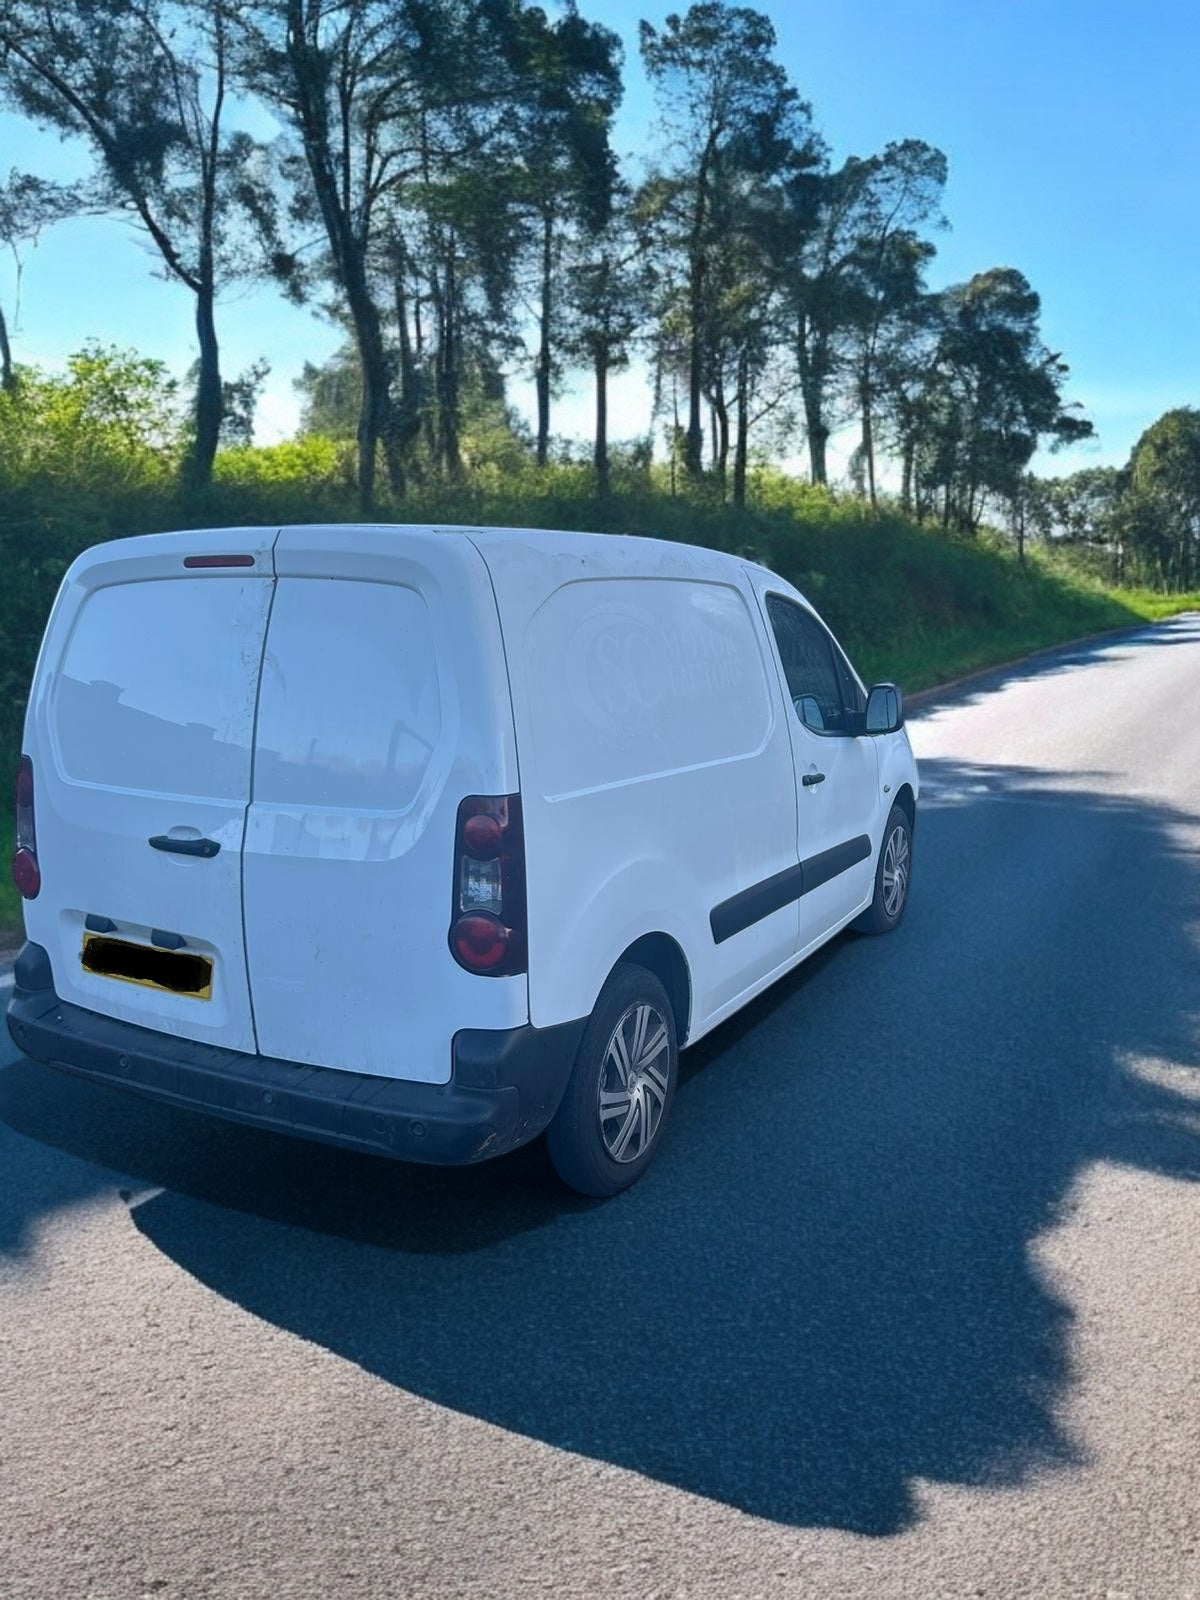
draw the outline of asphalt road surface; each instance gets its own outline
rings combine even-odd
[[[539,1147],[466,1173],[398,1167],[157,1108],[17,1060],[0,1071],[0,1597],[4,1600],[281,1600],[285,1597],[638,1597],[995,1597],[1199,1600],[1200,1581],[1200,617],[1002,673],[911,719],[924,782],[910,915],[893,938],[842,938],[685,1057],[671,1136],[647,1179],[615,1203],[591,1204],[560,1193]]]

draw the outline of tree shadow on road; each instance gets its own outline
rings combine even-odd
[[[973,704],[1016,682],[1058,675],[1082,667],[1093,667],[1101,660],[1114,665],[1130,659],[1133,645],[1139,651],[1149,646],[1194,645],[1200,638],[1200,613],[1184,613],[1155,623],[1136,624],[1096,638],[1039,651],[1006,666],[972,672],[962,681],[930,687],[906,696],[907,705],[914,713],[938,710],[947,706]]]
[[[671,1137],[654,1168],[628,1195],[602,1206],[559,1192],[540,1147],[468,1172],[405,1168],[169,1111],[21,1063],[0,1074],[0,1146],[9,1197],[0,1204],[0,1248],[20,1252],[39,1213],[122,1181],[166,1187],[130,1212],[142,1235],[216,1293],[406,1389],[518,1433],[628,1468],[765,1518],[889,1535],[912,1523],[914,1478],[980,1485],[1017,1483],[1032,1467],[1071,1467],[1082,1456],[1059,1422],[1070,1381],[1070,1312],[1032,1260],[1031,1244],[1070,1207],[1072,1182],[1091,1161],[1127,1162],[1179,1180],[1200,1178],[1197,907],[1194,819],[1089,792],[1086,777],[925,762],[922,775],[934,795],[918,821],[918,880],[905,928],[887,940],[840,939],[686,1055]]]

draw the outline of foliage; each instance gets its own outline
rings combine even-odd
[[[1200,575],[1200,409],[1180,408],[1168,411],[1145,431],[1133,449],[1126,477],[1126,489],[1118,508],[1118,529],[1139,550],[1148,565],[1152,564],[1163,588],[1190,589]]]
[[[246,133],[230,132],[223,121],[229,87],[229,34],[233,23],[224,0],[195,5],[168,0],[65,0],[51,8],[25,0],[0,0],[0,97],[42,127],[82,140],[93,155],[93,175],[78,193],[78,208],[126,216],[147,236],[163,272],[192,293],[200,355],[190,445],[183,460],[192,487],[207,482],[219,438],[223,403],[214,305],[219,286],[250,269],[248,233],[273,245],[274,195],[263,174],[260,147]]]
[[[684,15],[670,14],[662,30],[640,23],[641,59],[659,97],[664,145],[669,156],[643,188],[640,209],[661,262],[660,360],[686,380],[687,421],[683,439],[684,465],[697,478],[703,466],[703,400],[707,397],[716,423],[718,471],[723,478],[729,438],[726,388],[736,386],[742,451],[749,422],[751,381],[766,367],[773,342],[765,310],[771,298],[770,264],[762,242],[771,216],[780,211],[787,185],[799,182],[820,161],[823,149],[811,126],[811,111],[774,57],[775,31],[764,13],[716,0],[698,0]]]
[[[46,480],[69,485],[74,492],[105,493],[164,481],[177,464],[183,437],[177,384],[161,362],[91,342],[69,359],[65,376],[48,375],[18,366],[13,388],[0,394],[0,488],[7,494]]]
[[[192,491],[204,487],[218,446],[248,443],[262,368],[222,379],[216,328],[217,291],[237,276],[267,276],[343,329],[348,344],[325,368],[304,367],[305,429],[355,440],[359,511],[374,507],[380,470],[392,500],[435,479],[447,484],[512,446],[508,383],[531,365],[538,410],[532,448],[541,467],[551,459],[551,405],[569,369],[587,367],[596,392],[593,479],[602,495],[609,484],[608,374],[647,348],[656,374],[656,418],[672,395],[671,457],[740,507],[754,463],[806,440],[813,482],[825,483],[830,431],[857,418],[861,441],[850,472],[862,495],[877,501],[881,452],[900,456],[905,504],[963,530],[1006,502],[1019,511],[1028,462],[1037,445],[1083,438],[1091,428],[1061,397],[1067,366],[1039,340],[1037,295],[1018,271],[996,267],[936,296],[925,287],[946,177],[946,157],[922,140],[902,137],[832,168],[810,106],[775,56],[775,30],[764,12],[725,0],[702,0],[638,31],[641,56],[662,113],[654,164],[635,194],[611,149],[612,118],[623,93],[621,40],[570,1],[556,14],[525,0],[81,0],[0,0],[0,99],[93,151],[91,180],[70,192],[18,175],[0,193],[0,239],[11,242],[73,210],[126,215],[151,241],[162,271],[192,292],[199,350],[192,426],[180,459]],[[248,114],[281,130],[269,148],[229,124]],[[0,316],[0,388],[12,368]]]
[[[1125,469],[1089,468],[1057,480],[1035,480],[1038,506],[1036,525],[1042,539],[1077,571],[1088,571],[1116,584],[1135,584],[1159,593],[1183,593],[1195,588],[1200,577],[1200,409],[1179,407],[1164,414],[1141,435]]]
[[[20,267],[22,245],[36,239],[44,228],[83,209],[85,204],[80,190],[73,186],[56,184],[14,169],[0,188],[0,247],[9,252]],[[8,324],[2,307],[0,307],[0,390],[12,390],[15,381]]]
[[[939,503],[941,524],[972,532],[979,526],[990,498],[1003,504],[1019,493],[1022,476],[1043,437],[1058,445],[1090,437],[1093,426],[1063,403],[1061,391],[1068,370],[1060,356],[1044,347],[1039,332],[1040,299],[1020,272],[997,267],[943,293],[932,361],[911,409],[917,515]]]

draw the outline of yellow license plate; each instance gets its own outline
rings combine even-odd
[[[84,969],[95,974],[175,994],[206,1000],[211,999],[213,963],[209,957],[184,951],[173,951],[85,932],[80,960]]]

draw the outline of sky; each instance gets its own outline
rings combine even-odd
[[[1200,99],[1194,78],[1200,57],[1200,4],[1191,0],[941,0],[840,0],[824,6],[761,0],[779,35],[777,55],[812,110],[836,163],[849,154],[866,156],[893,139],[920,138],[944,150],[950,166],[944,207],[951,229],[940,235],[930,283],[937,288],[1000,264],[1021,269],[1041,296],[1043,337],[1071,367],[1065,392],[1095,424],[1097,439],[1033,462],[1042,473],[1124,463],[1142,430],[1170,407],[1200,403]],[[89,337],[158,357],[181,375],[195,356],[189,294],[155,276],[155,258],[129,226],[101,218],[61,223],[23,253],[19,284],[13,262],[0,260],[0,302],[12,324],[15,359],[55,368]],[[291,307],[273,289],[257,287],[227,294],[218,312],[223,371],[231,377],[264,355],[272,366],[256,424],[261,443],[289,436],[300,411],[292,383],[306,360],[320,362],[340,343],[337,330],[309,310]],[[614,137],[629,174],[643,172],[659,116],[637,59],[638,20],[661,25],[667,12],[641,0],[580,0],[581,13],[616,30],[626,43],[626,93]],[[13,167],[56,178],[85,170],[83,154],[9,114],[0,114],[0,174]],[[616,438],[642,435],[650,425],[650,395],[639,374],[615,380],[609,431]],[[554,432],[587,438],[593,415],[583,374],[551,414]],[[512,372],[509,396],[523,413],[533,415],[532,370]]]

